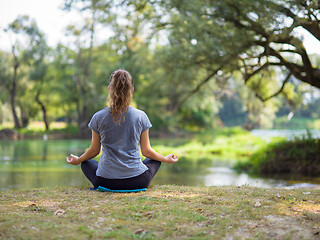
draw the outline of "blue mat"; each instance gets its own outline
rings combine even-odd
[[[114,190],[106,188],[100,186],[97,188],[90,188],[90,190],[95,190],[103,192],[110,192],[123,193],[138,192],[144,191],[148,190],[145,188],[139,189],[123,190]]]

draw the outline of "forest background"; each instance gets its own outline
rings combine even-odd
[[[107,88],[109,75],[117,68],[124,68],[133,75],[135,89],[133,105],[147,113],[153,125],[153,133],[159,136],[187,131],[198,131],[225,126],[241,126],[246,129],[263,128],[320,128],[320,56],[315,48],[311,54],[305,48],[302,33],[307,33],[318,42],[320,38],[320,30],[318,24],[320,17],[318,1],[291,0],[276,1],[266,0],[252,1],[248,0],[208,1],[203,0],[191,1],[159,0],[155,1],[131,0],[115,1],[85,0],[66,0],[60,7],[67,14],[77,14],[77,20],[65,26],[65,42],[50,47],[44,29],[39,29],[36,21],[30,16],[20,15],[0,32],[2,38],[10,39],[10,49],[0,51],[0,121],[2,128],[9,127],[27,129],[31,122],[42,121],[46,130],[50,130],[50,123],[61,122],[80,130],[80,136],[87,136],[88,130],[87,125],[93,113],[107,105]]]

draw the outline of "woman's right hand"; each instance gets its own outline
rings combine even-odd
[[[174,163],[178,161],[178,156],[175,157],[173,153],[170,154],[165,157],[166,161],[166,163],[170,164]]]

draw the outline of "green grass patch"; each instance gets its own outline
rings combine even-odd
[[[289,173],[313,176],[320,174],[320,139],[312,139],[310,132],[309,135],[290,140],[280,139],[274,139],[273,142],[263,146],[257,151],[247,160],[241,162],[240,160],[235,167],[237,169],[246,170],[252,173],[261,173],[265,174],[274,173],[278,174]]]
[[[301,189],[295,190],[273,189],[264,189],[249,187],[192,187],[170,186],[152,186],[147,192],[137,193],[103,193],[89,190],[82,187],[62,187],[21,190],[14,190],[2,192],[0,198],[0,239],[7,239],[223,239],[257,239],[285,239],[291,236],[299,236],[299,239],[316,239],[320,226],[319,218],[320,210],[320,189]]]
[[[179,156],[195,160],[195,161],[203,159],[223,159],[236,161],[234,159],[246,159],[254,153],[257,149],[266,144],[266,142],[260,138],[253,135],[249,132],[237,127],[233,128],[223,128],[219,130],[212,131],[195,134],[189,138],[168,140],[168,141],[160,139],[156,140],[151,140],[152,145],[155,150],[165,155],[173,152]]]
[[[58,133],[67,134],[73,135],[79,133],[79,128],[75,125],[67,125],[63,127],[62,127],[55,128],[55,127],[50,128],[49,131],[45,131],[45,129],[41,127],[34,127],[22,128],[17,130],[20,134],[36,136],[38,135],[42,136],[44,134],[54,134]]]
[[[275,119],[273,123],[273,127],[277,129],[290,129],[294,130],[301,129],[301,130],[308,129],[320,129],[320,120],[318,119],[307,118],[299,117],[293,117],[292,119],[288,120],[289,119],[285,116],[283,117],[279,117]]]
[[[233,164],[237,160],[246,160],[258,149],[262,146],[266,145],[265,141],[257,136],[253,136],[250,132],[237,127],[233,128],[222,128],[218,130],[196,133],[184,138],[167,138],[150,139],[151,145],[155,150],[165,156],[171,153],[173,153],[181,159],[191,161],[203,161],[224,160],[229,161]],[[99,158],[102,153],[96,157]]]
[[[75,135],[79,133],[79,127],[75,124],[69,124],[69,125],[63,122],[54,122],[50,124],[50,128],[49,131],[45,131],[45,127],[43,122],[31,122],[26,128],[16,129],[15,130],[12,124],[1,124],[0,126],[0,130],[4,129],[5,128],[11,129],[24,136],[41,137],[45,134],[60,134],[71,135]]]

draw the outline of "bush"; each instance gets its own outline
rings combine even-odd
[[[249,161],[237,164],[236,168],[248,171],[254,173],[262,173],[264,174],[275,173],[279,174],[284,173],[292,173],[306,175],[311,175],[309,176],[320,174],[320,139],[313,139],[310,134],[306,137],[298,138],[288,141],[279,141],[271,143],[261,148],[250,157]]]

